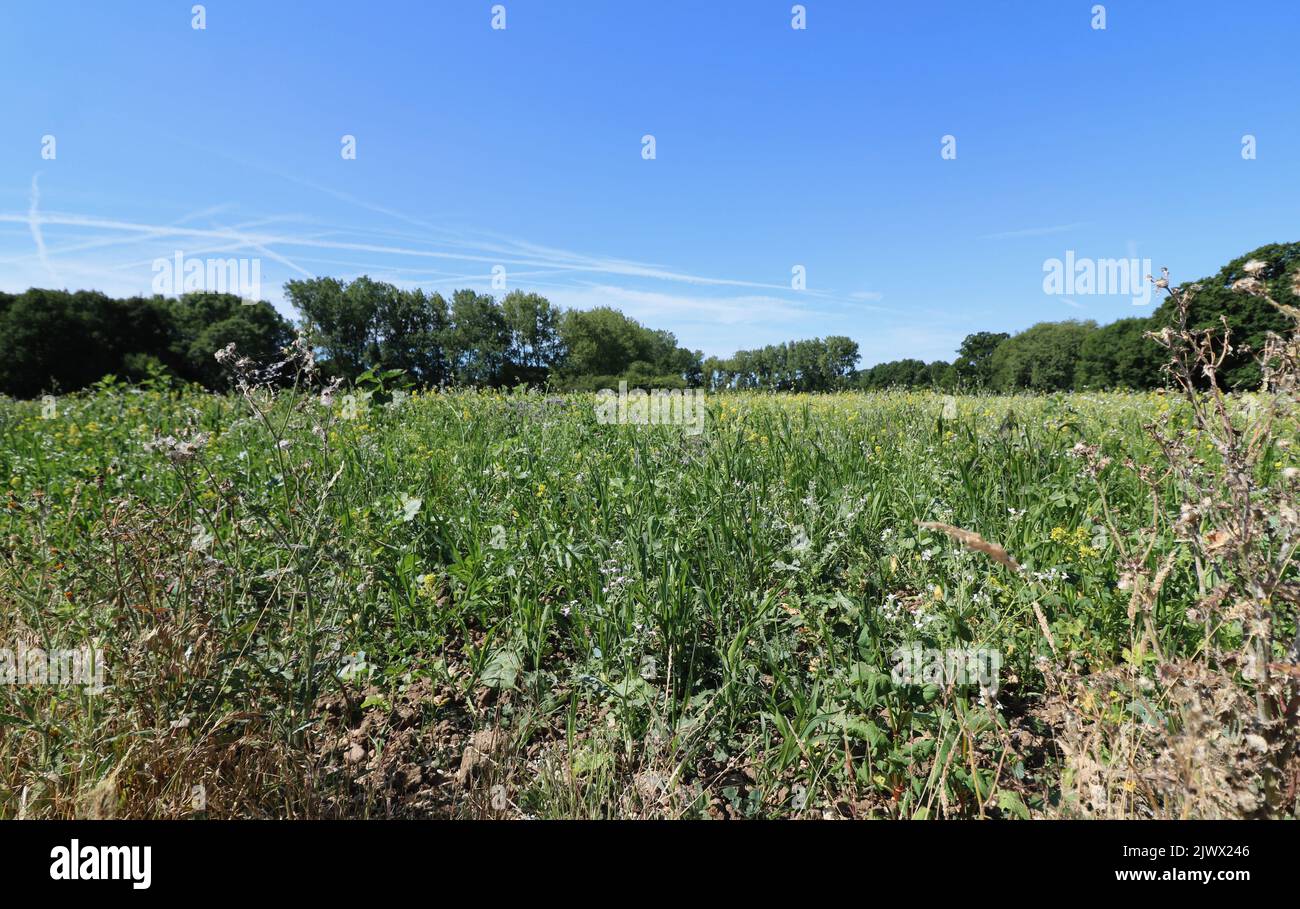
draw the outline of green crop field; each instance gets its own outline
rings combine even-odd
[[[0,816],[950,817],[1231,816],[1278,810],[1266,775],[1250,776],[1252,755],[1277,751],[1246,720],[1266,693],[1248,665],[1220,658],[1258,635],[1250,614],[1214,592],[1238,575],[1208,559],[1221,542],[1187,510],[1196,476],[1174,470],[1159,438],[1176,436],[1192,469],[1212,473],[1219,456],[1195,425],[1187,400],[1171,393],[948,397],[921,392],[815,395],[710,394],[702,428],[600,422],[594,394],[269,391],[255,386],[231,395],[106,384],[47,401],[0,401],[0,638],[46,652],[92,648],[102,678],[97,685],[0,685]],[[1295,423],[1273,423],[1250,470],[1257,489],[1295,491]],[[907,650],[983,655],[990,679],[908,671]],[[1279,531],[1261,545],[1290,578],[1295,537]],[[1272,632],[1284,646],[1295,624],[1281,611]],[[1254,409],[1249,398],[1230,402],[1248,430]]]

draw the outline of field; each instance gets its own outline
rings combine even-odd
[[[1188,430],[1189,457],[1214,462],[1184,398],[1165,393],[951,398],[933,394],[709,395],[703,433],[672,425],[600,424],[594,396],[500,392],[326,394],[250,387],[231,395],[106,384],[48,401],[0,402],[0,483],[0,642],[13,650],[98,650],[103,684],[0,686],[0,817],[1044,817],[1243,816],[1279,801],[1254,761],[1278,752],[1251,723],[1261,693],[1228,654],[1253,637],[1248,614],[1200,606],[1223,577],[1188,540],[1185,485],[1151,430]],[[979,655],[995,679],[910,673],[899,647]],[[1293,484],[1295,425],[1276,426],[1253,475],[1261,489]],[[1295,627],[1279,617],[1278,640]]]

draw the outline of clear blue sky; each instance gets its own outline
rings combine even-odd
[[[492,30],[491,0],[209,1],[204,31],[191,28],[191,1],[6,0],[0,12],[0,289],[46,286],[148,293],[157,257],[260,257],[264,294],[283,308],[282,281],[302,275],[371,276],[445,292],[465,285],[488,291],[493,264],[506,267],[507,288],[535,289],[565,307],[610,304],[708,354],[814,335],[847,334],[861,343],[864,365],[905,356],[947,359],[969,331],[1019,329],[1042,319],[1091,318],[1104,322],[1144,311],[1125,296],[1050,296],[1043,292],[1043,263],[1053,257],[1145,257],[1190,280],[1261,244],[1300,239],[1300,3],[1127,0],[1106,3],[1106,30],[1091,28],[1091,0],[807,1],[807,29],[792,30],[790,1],[506,0],[506,30]],[[806,267],[807,290],[790,289],[792,266]],[[341,158],[342,135],[356,136],[357,160]],[[1243,135],[1256,136],[1257,159],[1242,160]],[[942,136],[956,137],[956,160],[940,157]],[[657,158],[642,159],[642,135],[655,135]],[[43,136],[55,136],[56,159],[42,159]]]

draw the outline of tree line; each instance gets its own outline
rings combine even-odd
[[[526,384],[585,390],[611,386],[623,378],[640,385],[683,387],[700,385],[702,354],[682,348],[670,332],[650,329],[612,308],[561,310],[539,295],[515,291],[500,299],[470,290],[457,291],[448,298],[361,277],[350,282],[325,277],[287,283],[285,290],[324,375],[352,381],[369,368],[400,369],[417,385],[502,387]],[[0,294],[0,393],[21,397],[76,390],[110,376],[130,382],[162,379],[197,383],[214,390],[226,390],[230,379],[213,355],[233,342],[240,354],[260,363],[274,362],[294,337],[295,326],[266,302],[249,304],[234,295],[198,292],[171,298],[159,296],[116,299],[96,291],[32,289],[20,294]]]
[[[1077,320],[1039,323],[1017,334],[981,332],[965,337],[954,362],[907,359],[878,364],[859,373],[858,385],[866,390],[890,387],[930,387],[947,390],[1040,391],[1123,388],[1148,389],[1165,385],[1164,354],[1149,334],[1172,324],[1175,315],[1172,303],[1166,300],[1148,316],[1124,318],[1105,325]],[[1232,287],[1246,276],[1247,262],[1264,263],[1263,279],[1274,299],[1285,305],[1300,306],[1300,243],[1266,245],[1228,262],[1216,275],[1198,281],[1189,316],[1194,329],[1220,329],[1225,322],[1231,332],[1231,346],[1220,374],[1226,387],[1245,390],[1257,387],[1262,377],[1255,357],[1270,332],[1284,334],[1288,331],[1287,317],[1260,298]]]
[[[1170,323],[1172,311],[1166,303],[1146,317],[1128,318],[1100,326],[1091,321],[1042,322],[1016,334],[980,332],[966,336],[953,362],[905,359],[858,370],[859,345],[845,336],[788,341],[718,359],[681,347],[672,332],[651,329],[611,307],[564,311],[536,293],[513,291],[500,298],[467,289],[444,296],[361,277],[350,282],[329,278],[289,281],[284,290],[325,374],[352,381],[369,368],[400,369],[418,386],[512,387],[523,383],[577,391],[613,387],[621,380],[644,387],[703,387],[805,392],[902,387],[995,391],[1157,387],[1164,382],[1160,349],[1146,334]],[[36,289],[0,296],[0,393],[18,397],[77,390],[111,375],[131,383],[152,380],[193,382],[220,391],[230,381],[213,354],[231,343],[252,360],[271,363],[292,340],[296,327],[266,302],[249,305],[234,295],[208,293],[116,299],[99,292]],[[1234,260],[1200,283],[1191,314],[1196,327],[1214,327],[1224,319],[1234,334],[1223,377],[1232,387],[1251,388],[1261,380],[1253,355],[1270,331],[1284,332],[1286,318],[1257,297],[1232,289],[1248,261],[1264,262],[1263,279],[1278,302],[1300,306],[1300,243],[1266,245]]]

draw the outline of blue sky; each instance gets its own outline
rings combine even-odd
[[[1150,311],[1123,294],[1047,295],[1043,264],[1054,257],[1147,258],[1190,280],[1263,243],[1300,240],[1300,3],[1134,0],[1106,3],[1106,29],[1093,29],[1093,1],[806,2],[806,30],[792,30],[790,1],[504,0],[506,29],[492,29],[492,1],[210,0],[204,30],[192,29],[191,2],[7,0],[0,12],[0,175],[0,289],[46,286],[149,293],[159,257],[257,257],[265,296],[285,309],[280,287],[289,277],[366,275],[446,293],[461,286],[490,291],[493,266],[503,266],[507,288],[535,290],[564,306],[612,305],[710,355],[817,334],[847,334],[860,342],[864,365],[905,356],[950,359],[964,334],[1066,318],[1114,319]],[[356,136],[356,160],[341,157],[343,135]],[[790,287],[793,267],[806,269],[806,290]],[[956,137],[956,158],[941,157],[943,136]],[[655,136],[655,159],[643,159],[643,135]],[[1256,158],[1242,158],[1244,135],[1255,136]],[[44,136],[55,137],[55,159],[42,157]]]

